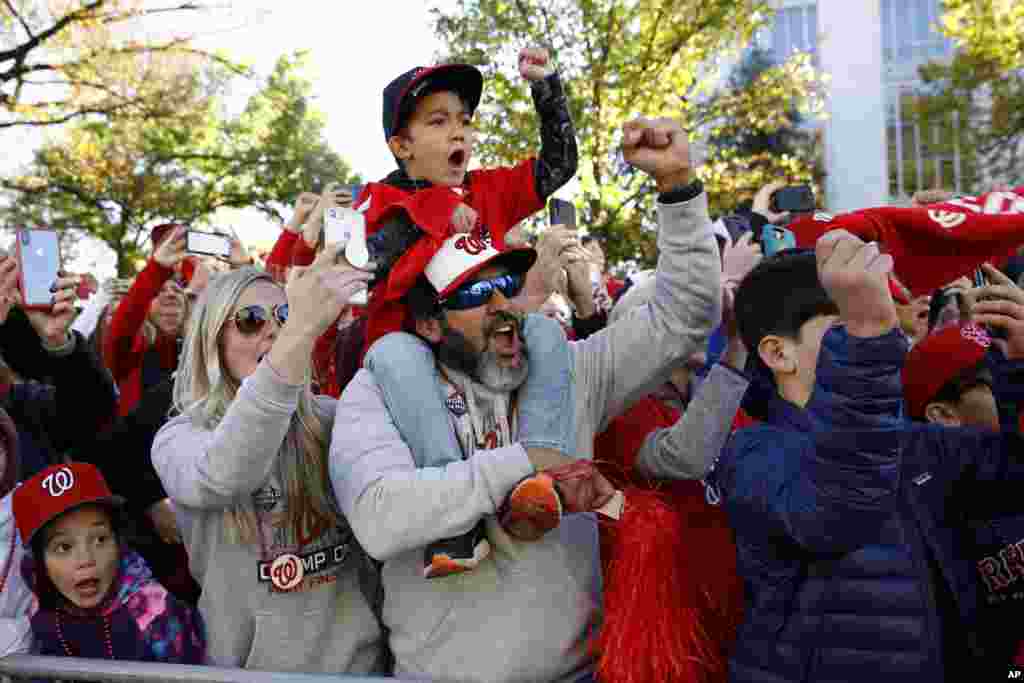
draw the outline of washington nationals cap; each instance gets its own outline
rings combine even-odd
[[[87,504],[95,503],[120,506],[124,499],[113,495],[99,470],[89,463],[73,462],[67,464],[50,466],[25,482],[16,489],[13,496],[13,510],[16,524],[24,545],[28,547],[36,533],[47,524],[66,512]]]
[[[448,64],[431,67],[418,67],[406,72],[388,84],[383,93],[383,126],[386,141],[391,139],[405,125],[415,108],[416,101],[424,92],[451,91],[459,94],[468,104],[471,113],[475,111],[481,99],[483,86],[483,76],[477,68],[463,64]]]

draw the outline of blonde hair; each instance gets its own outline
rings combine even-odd
[[[256,268],[245,268],[214,278],[202,294],[190,317],[173,392],[173,408],[176,413],[190,416],[195,427],[213,431],[222,420],[241,384],[231,376],[224,361],[220,343],[222,332],[242,294],[255,283],[264,282],[280,287],[267,272]],[[326,427],[316,412],[310,385],[310,370],[307,369],[304,389],[279,452],[275,467],[285,492],[287,527],[291,529],[295,540],[302,539],[304,524],[320,520],[335,525],[342,523],[329,482],[327,450],[329,445]],[[238,502],[224,514],[229,536],[237,542],[253,543],[259,538],[258,521],[251,501]]]

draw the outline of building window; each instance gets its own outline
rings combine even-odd
[[[922,118],[918,113],[921,95],[915,87],[903,85],[890,88],[887,93],[887,137],[890,197],[896,201],[907,201],[915,192],[925,189],[939,188],[962,192],[972,191],[977,179],[976,159],[964,141],[964,124],[954,113],[939,120]]]
[[[810,53],[816,60],[817,46],[817,8],[815,3],[810,5],[781,8],[775,12],[773,24],[770,29],[770,47],[774,60],[780,64],[788,60],[793,53],[798,51]]]
[[[942,15],[941,0],[881,0],[882,37],[883,41],[883,57],[886,64],[890,69],[913,69],[929,61],[951,55],[953,50],[953,42],[935,29]]]

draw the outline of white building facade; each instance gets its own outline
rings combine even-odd
[[[924,92],[918,69],[927,62],[951,58],[954,46],[936,27],[941,19],[941,0],[778,0],[774,22],[760,35],[760,42],[781,62],[796,50],[811,52],[818,67],[830,76],[828,120],[823,122],[826,172],[825,205],[834,212],[908,201],[916,190],[939,187],[961,191],[973,190],[976,175],[972,158],[961,150],[958,120],[919,123],[914,113],[914,99]]]

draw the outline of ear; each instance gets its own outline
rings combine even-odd
[[[954,406],[946,402],[936,402],[927,404],[924,414],[927,422],[940,424],[944,426],[957,427],[962,426],[962,420],[958,412]]]
[[[415,329],[417,333],[431,344],[435,344],[440,342],[443,336],[441,321],[437,318],[420,318],[415,323]]]
[[[759,342],[757,350],[760,358],[773,372],[783,374],[793,374],[798,369],[791,342],[783,338],[775,335],[767,335]]]
[[[388,146],[393,156],[402,161],[406,161],[412,158],[412,152],[409,143],[409,139],[399,133],[391,137],[388,141]]]

